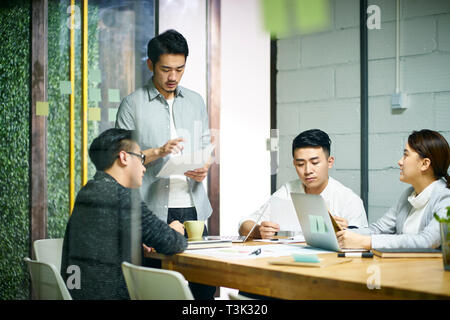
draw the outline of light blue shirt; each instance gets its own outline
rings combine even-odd
[[[166,100],[155,87],[151,78],[146,86],[137,90],[124,98],[119,107],[115,127],[137,131],[137,141],[142,150],[161,147],[170,139],[170,119],[169,106]],[[192,152],[200,150],[210,144],[210,135],[208,115],[203,99],[199,94],[186,88],[178,86],[175,92],[173,107],[173,119],[178,135],[186,140],[184,144],[184,152]],[[143,183],[140,189],[142,198],[152,212],[162,220],[167,222],[170,179],[166,178],[157,178],[156,176],[170,156],[166,156],[152,162],[147,165]],[[213,212],[203,184],[187,178],[190,193],[196,209],[198,220],[206,220]]]

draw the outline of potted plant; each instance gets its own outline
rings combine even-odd
[[[447,216],[445,217],[439,217],[435,212],[434,215],[435,219],[439,222],[440,222],[440,227],[441,243],[443,258],[444,265],[444,269],[450,271],[450,206],[446,208],[447,210]]]

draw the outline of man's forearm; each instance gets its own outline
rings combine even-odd
[[[245,220],[241,225],[239,229],[239,234],[243,236],[246,236],[254,226],[255,222],[251,220]],[[259,228],[257,227],[255,227],[252,233],[251,237],[254,238],[261,238],[261,236],[259,232]]]
[[[142,151],[146,158],[145,165],[162,157],[161,154],[161,148],[150,148]]]

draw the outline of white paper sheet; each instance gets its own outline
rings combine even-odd
[[[232,260],[239,260],[260,258],[275,257],[288,256],[294,254],[314,254],[329,253],[334,251],[329,251],[301,245],[275,244],[273,245],[251,246],[234,246],[227,248],[222,248],[200,249],[193,251],[189,251],[189,253],[207,256],[213,258]],[[259,255],[251,254],[253,252],[261,247],[261,252]]]
[[[299,243],[306,242],[305,238],[304,238],[303,234],[300,234],[293,237],[285,239],[255,239],[252,241],[260,242],[275,243],[279,244],[294,243]]]
[[[271,218],[270,220],[279,224],[281,231],[290,231],[301,232],[301,228],[295,209],[291,200],[289,199],[283,199],[272,197],[270,201],[271,213]]]
[[[162,178],[167,178],[173,175],[184,175],[184,173],[188,171],[193,170],[204,167],[207,162],[211,157],[211,154],[214,148],[214,145],[209,145],[208,147],[202,150],[192,153],[185,154],[185,153],[174,155],[166,162],[160,171],[157,175],[157,177]]]

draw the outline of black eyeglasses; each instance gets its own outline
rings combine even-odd
[[[140,158],[141,158],[141,162],[144,166],[145,160],[146,158],[144,154],[141,153],[139,154],[131,152],[127,152],[126,150],[126,153],[136,156]]]

